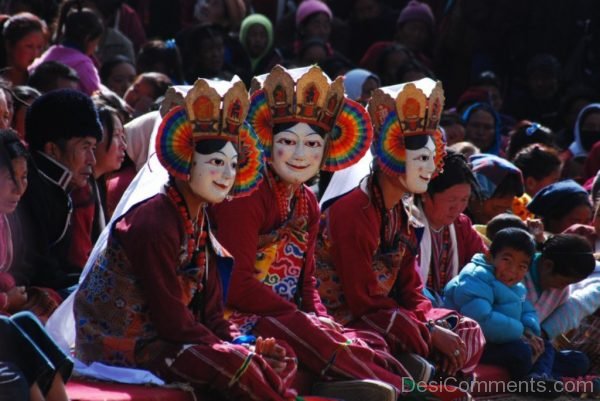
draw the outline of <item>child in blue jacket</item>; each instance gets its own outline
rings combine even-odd
[[[454,309],[478,322],[483,330],[486,340],[486,345],[481,361],[504,367],[509,371],[513,379],[533,378],[548,379],[552,376],[554,353],[552,346],[547,346],[540,336],[541,332],[538,317],[532,304],[526,300],[526,289],[522,282],[528,270],[535,251],[535,242],[529,233],[520,228],[506,228],[497,232],[490,247],[490,255],[476,254],[457,276],[450,281],[445,288],[444,295],[445,306]]]

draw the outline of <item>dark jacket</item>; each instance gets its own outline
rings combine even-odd
[[[42,153],[33,153],[28,175],[28,187],[17,208],[18,225],[14,230],[21,235],[15,241],[15,259],[12,271],[18,284],[41,286],[56,289],[62,289],[77,283],[80,271],[75,266],[71,266],[67,261],[68,250],[71,239],[71,224],[72,204],[66,188],[71,180],[71,173],[64,167]]]

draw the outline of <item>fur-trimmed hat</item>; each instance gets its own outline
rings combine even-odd
[[[28,110],[26,116],[26,139],[32,151],[42,150],[45,144],[49,142],[56,142],[73,138],[94,137],[99,142],[102,138],[102,130],[97,111],[90,97],[79,91],[71,89],[62,89],[46,93],[34,101]]]

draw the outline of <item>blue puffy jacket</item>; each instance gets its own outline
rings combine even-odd
[[[497,280],[494,274],[494,268],[487,260],[483,254],[475,254],[472,259],[461,271],[458,276],[454,277],[446,286],[444,290],[444,305],[474,319],[479,323],[484,333],[486,340],[491,343],[503,343],[519,339],[524,333],[525,329],[530,329],[535,335],[540,336],[540,326],[536,312],[532,304],[526,300],[526,288],[522,282],[510,287]]]

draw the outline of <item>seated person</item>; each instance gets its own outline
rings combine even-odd
[[[590,202],[588,193],[583,187],[572,180],[564,180],[549,185],[543,188],[538,192],[527,206],[530,211],[542,219],[545,229],[549,232],[555,234],[561,233],[575,224],[589,225],[592,220],[592,203]]]
[[[446,306],[474,319],[480,324],[486,339],[486,344],[481,361],[506,368],[513,379],[519,379],[529,376],[533,378],[550,377],[552,370],[553,349],[550,344],[545,345],[541,337],[540,325],[533,305],[525,299],[526,288],[521,282],[529,268],[530,263],[535,251],[535,244],[532,237],[523,229],[510,227],[500,230],[495,236],[490,248],[490,254],[477,254],[445,288],[444,299]]]
[[[169,77],[164,74],[156,72],[147,72],[139,75],[131,86],[127,90],[124,95],[124,100],[133,110],[133,116],[136,117],[149,111],[153,104],[159,97],[163,96],[168,88],[172,83]]]
[[[10,317],[0,316],[0,378],[0,401],[18,401],[22,400],[41,401],[68,401],[64,385],[69,378],[74,364],[53,341],[36,318],[30,312],[20,312]],[[23,375],[29,388],[28,394],[25,398],[16,396],[14,391],[20,391],[14,387],[15,383],[7,382],[6,377],[7,373],[15,379]],[[6,371],[7,367],[13,370],[12,374]]]
[[[543,223],[538,219],[529,219],[526,221],[521,220],[518,216],[510,213],[502,213],[491,219],[486,226],[484,241],[489,245],[499,231],[509,227],[522,229],[529,232],[533,237],[539,249],[541,246],[545,240]]]
[[[92,174],[95,162],[94,149],[102,137],[102,128],[98,120],[98,114],[90,98],[81,92],[69,88],[47,92],[33,102],[26,116],[26,136],[32,159],[28,167],[28,186],[16,210],[19,223],[10,222],[13,232],[21,231],[23,240],[14,243],[15,247],[13,271],[17,284],[45,287],[58,291],[63,296],[69,293],[69,288],[77,283],[82,266],[76,266],[68,260],[68,251],[72,238],[72,203],[70,194],[74,189],[84,187]]]
[[[515,197],[521,197],[524,191],[522,174],[518,168],[503,158],[490,154],[477,154],[470,157],[469,160],[472,165],[473,172],[478,182],[480,190],[480,198],[472,198],[465,213],[470,217],[474,224],[486,225],[494,216],[512,210]]]
[[[596,264],[591,245],[584,237],[573,234],[557,234],[550,238],[544,243],[543,250],[534,257],[531,268],[525,277],[525,283],[528,289],[527,298],[532,302],[538,313],[542,330],[542,335],[547,338],[553,339],[559,335],[576,327],[580,323],[574,317],[578,308],[566,308],[567,305],[572,305],[573,301],[570,285],[581,282],[593,272]]]

